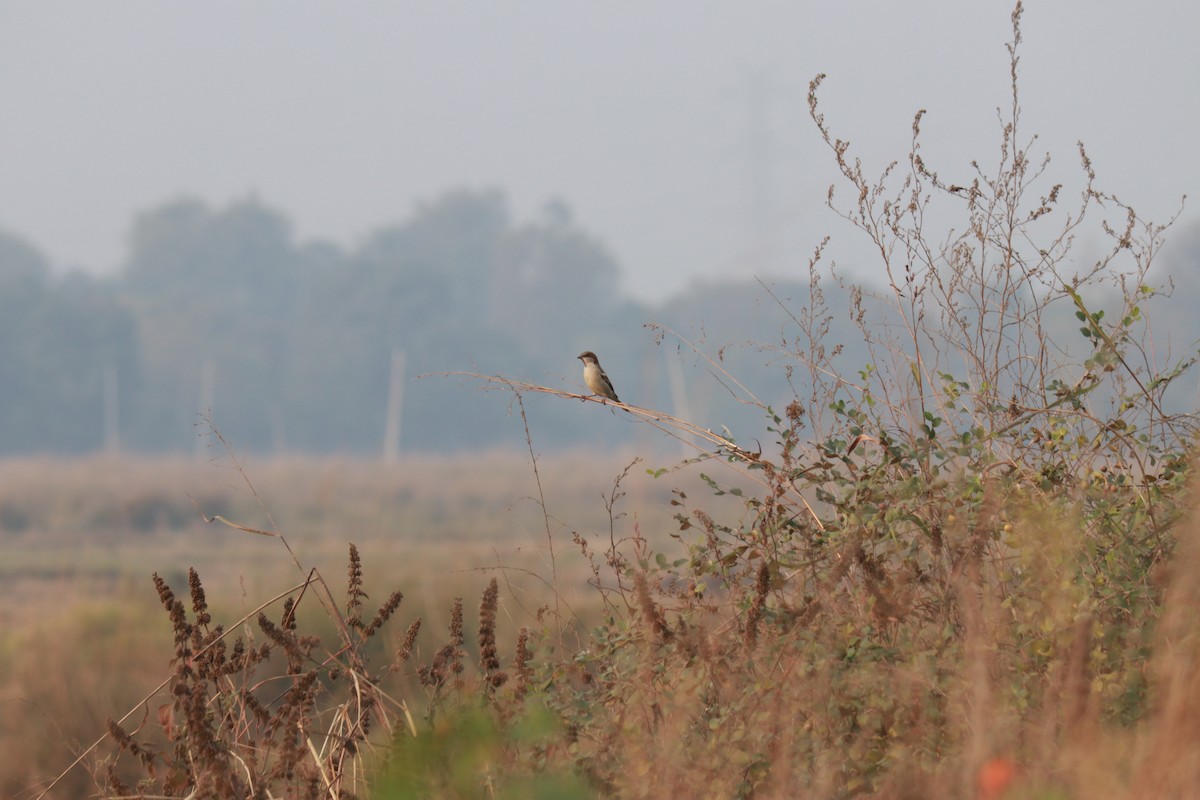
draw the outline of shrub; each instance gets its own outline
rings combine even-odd
[[[718,444],[695,459],[714,493],[745,498],[740,518],[720,519],[677,492],[680,558],[656,551],[637,534],[590,556],[610,614],[573,663],[587,677],[577,683],[554,671],[548,700],[566,723],[578,766],[603,793],[619,796],[968,796],[1016,763],[1033,784],[1082,791],[1099,773],[1127,787],[1135,772],[1131,756],[1071,761],[1103,732],[1148,721],[1153,630],[1163,610],[1163,569],[1173,553],[1195,421],[1172,407],[1171,388],[1196,357],[1160,364],[1148,344],[1149,269],[1166,231],[1096,185],[1096,174],[1081,143],[1079,197],[1072,205],[1022,123],[1018,79],[1021,7],[1017,3],[1010,46],[1011,100],[1001,112],[999,159],[960,187],[943,180],[921,151],[922,112],[917,112],[908,156],[871,178],[819,109],[820,75],[809,87],[810,114],[837,164],[848,199],[831,186],[828,204],[867,238],[888,279],[882,292],[850,285],[852,316],[872,357],[852,375],[836,367],[840,348],[825,341],[833,311],[824,304],[823,242],[811,259],[808,305],[784,309],[795,326],[783,347],[773,347],[798,389],[782,411],[761,402],[735,380],[725,382],[768,416],[774,447],[752,449],[655,412],[627,409],[657,425]],[[1089,232],[1107,238],[1110,248],[1095,262],[1074,273],[1074,243]],[[721,478],[713,461],[732,467],[740,478]],[[1063,340],[1074,321],[1080,344]],[[933,220],[961,219],[942,229]]]
[[[794,327],[776,351],[798,391],[780,410],[744,393],[766,415],[775,442],[757,449],[653,410],[616,406],[668,433],[693,435],[712,446],[691,461],[713,493],[742,499],[737,515],[711,512],[677,489],[674,544],[659,546],[621,523],[622,472],[605,501],[611,523],[605,539],[574,534],[603,611],[599,623],[573,646],[559,590],[549,512],[545,515],[555,603],[537,614],[542,631],[523,629],[507,669],[495,636],[499,584],[493,578],[480,603],[477,658],[468,654],[463,602],[454,601],[446,642],[426,661],[411,661],[418,622],[385,668],[370,671],[363,646],[398,607],[398,593],[364,624],[361,566],[353,549],[345,610],[338,609],[318,575],[295,590],[313,591],[338,632],[332,648],[298,633],[290,600],[277,623],[258,616],[262,645],[228,638],[208,617],[198,577],[191,576],[193,619],[163,581],[158,590],[174,626],[177,649],[170,702],[159,709],[160,743],[147,743],[114,722],[111,738],[147,771],[136,791],[199,795],[340,797],[367,789],[358,767],[377,720],[390,743],[374,784],[379,796],[852,797],[1000,796],[1018,782],[1026,796],[1187,796],[1195,782],[1196,567],[1197,525],[1181,525],[1194,421],[1173,409],[1171,387],[1195,360],[1160,363],[1147,345],[1148,270],[1166,231],[1101,189],[1081,144],[1079,195],[1072,205],[1022,124],[1018,87],[1021,6],[1012,15],[1011,98],[1001,113],[999,159],[962,186],[943,180],[921,150],[922,111],[913,120],[910,153],[871,178],[819,109],[820,75],[808,93],[811,116],[833,156],[850,199],[831,187],[828,202],[878,253],[888,285],[879,292],[851,286],[851,314],[872,357],[852,373],[838,369],[822,287],[825,242],[810,260],[808,304],[785,310]],[[1108,238],[1108,252],[1071,275],[1074,242],[1090,230]],[[410,680],[394,694],[380,687],[384,674],[403,670]],[[522,391],[563,392],[495,378],[515,392],[523,420]],[[135,792],[109,769],[107,791]]]

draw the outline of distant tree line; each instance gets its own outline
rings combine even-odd
[[[142,452],[186,451],[205,439],[208,415],[233,446],[253,452],[381,453],[393,354],[402,353],[405,369],[400,441],[402,450],[455,451],[521,444],[525,433],[510,399],[467,379],[415,376],[450,371],[500,374],[580,390],[580,350],[598,351],[624,401],[674,412],[685,410],[703,425],[759,436],[766,421],[750,418],[722,385],[721,368],[746,381],[766,401],[782,408],[797,387],[794,372],[762,368],[783,361],[792,305],[807,303],[808,283],[798,262],[798,281],[762,285],[748,278],[697,286],[655,308],[621,294],[618,263],[603,244],[574,223],[565,204],[552,202],[535,221],[515,221],[500,191],[454,191],[416,209],[406,220],[378,230],[350,249],[323,242],[298,242],[285,215],[252,199],[215,209],[196,199],[177,200],[144,213],[133,222],[128,259],[117,276],[100,278],[74,273],[56,278],[39,250],[11,234],[0,233],[0,454],[94,452],[107,446]],[[538,447],[627,442],[654,432],[591,406],[538,396],[525,399]],[[832,342],[852,342],[844,297],[828,298]],[[716,369],[668,336],[660,342],[648,322],[665,324],[719,358]],[[844,354],[851,375],[869,356],[853,348]],[[686,367],[673,381],[666,366],[673,357]]]
[[[450,451],[518,443],[525,435],[507,399],[465,379],[415,376],[452,370],[506,375],[579,389],[579,351],[597,349],[627,399],[640,404],[668,403],[653,335],[642,327],[656,312],[620,293],[618,264],[600,241],[576,226],[564,204],[551,202],[536,221],[517,222],[499,191],[455,191],[417,209],[407,220],[378,230],[349,250],[324,242],[298,243],[285,215],[252,199],[215,209],[196,199],[177,200],[144,213],[133,223],[128,259],[117,276],[98,278],[79,273],[54,278],[44,256],[17,236],[0,234],[0,453],[86,453],[117,444],[127,450],[154,452],[187,450],[208,432],[207,414],[230,442],[243,450],[372,453],[381,449],[393,353],[403,353],[405,369],[401,448]],[[634,434],[629,424],[589,424],[598,408],[535,399],[534,432],[541,445],[628,441]]]

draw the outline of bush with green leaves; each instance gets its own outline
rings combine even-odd
[[[720,787],[720,796],[781,796],[799,787],[823,797],[911,789],[970,793],[975,774],[999,754],[1011,754],[1040,777],[1061,771],[1063,750],[1084,726],[1132,725],[1150,711],[1146,676],[1183,498],[1195,422],[1171,389],[1196,361],[1192,352],[1174,361],[1156,352],[1149,340],[1150,268],[1171,223],[1156,225],[1101,188],[1082,143],[1076,176],[1057,183],[1022,120],[1018,77],[1021,4],[1012,16],[1010,102],[999,111],[999,158],[951,184],[922,150],[920,111],[916,113],[908,155],[871,176],[820,109],[821,75],[810,84],[809,111],[842,176],[828,194],[829,205],[868,241],[888,280],[881,290],[849,285],[850,309],[872,359],[851,374],[837,367],[838,345],[825,341],[834,312],[824,302],[826,240],[811,259],[808,304],[786,310],[793,327],[774,352],[798,390],[781,412],[745,392],[743,402],[760,405],[770,421],[774,447],[750,449],[729,439],[693,460],[714,492],[744,497],[743,514],[719,520],[679,492],[676,536],[687,557],[655,552],[639,537],[614,546],[596,567],[610,567],[621,598],[578,661],[592,679],[559,695],[558,710],[579,733],[581,764],[605,790],[620,796],[649,796],[690,786]],[[1101,258],[1081,265],[1077,242],[1089,236],[1109,242]],[[653,763],[653,792],[630,763]],[[647,732],[623,747],[629,728]]]

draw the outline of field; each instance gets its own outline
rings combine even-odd
[[[301,580],[314,567],[336,588],[344,583],[350,542],[362,553],[365,590],[372,600],[402,589],[405,618],[423,617],[430,632],[445,629],[453,596],[478,597],[493,574],[505,585],[501,629],[509,633],[537,622],[539,607],[560,600],[581,616],[594,616],[599,601],[585,583],[591,575],[571,533],[595,542],[608,540],[611,520],[603,500],[632,456],[569,454],[539,460],[540,482],[548,517],[542,514],[538,483],[527,454],[493,453],[475,457],[414,459],[392,466],[352,459],[249,460],[239,467],[221,454],[211,460],[160,458],[19,459],[0,462],[0,700],[0,796],[24,797],[69,765],[81,749],[105,734],[105,719],[119,717],[171,673],[172,633],[150,577],[156,572],[178,591],[186,591],[189,567],[201,576],[216,619],[230,621]],[[634,528],[660,542],[676,524],[670,519],[669,488],[696,478],[653,480],[641,464],[630,471],[614,512],[617,535],[628,536]],[[86,768],[77,767],[51,797],[82,796],[95,786]],[[220,520],[255,530],[279,530],[294,553],[299,567],[279,538],[242,531]]]
[[[0,522],[6,542],[4,623],[15,622],[20,604],[14,602],[39,586],[60,596],[111,595],[135,579],[147,587],[150,573],[197,567],[225,595],[241,586],[286,577],[295,570],[278,541],[203,519],[219,517],[247,528],[281,531],[309,565],[344,564],[347,544],[354,541],[383,566],[437,562],[437,575],[495,562],[496,557],[534,559],[547,546],[546,529],[537,501],[538,487],[526,457],[495,454],[473,458],[447,459],[426,458],[392,467],[354,460],[253,461],[240,472],[227,462],[156,459],[19,460],[0,463]],[[622,466],[616,456],[598,464],[594,458],[567,456],[550,467],[545,488],[550,514],[561,508],[580,528],[608,526],[601,498]],[[663,490],[642,479],[636,491],[643,495]],[[32,582],[17,593],[15,582]],[[426,578],[432,572],[424,567],[416,572]]]
[[[794,390],[764,401],[725,359],[652,324],[660,342],[687,354],[767,428],[733,439],[657,410],[612,403],[607,410],[702,448],[690,464],[615,454],[415,456],[391,468],[355,460],[236,460],[222,446],[211,461],[130,459],[16,460],[0,463],[0,756],[0,793],[6,797],[503,798],[959,798],[1033,800],[1200,797],[1200,522],[1191,465],[1200,429],[1191,383],[1200,353],[1169,354],[1149,328],[1160,293],[1149,272],[1173,220],[1156,224],[1099,187],[1084,145],[1064,182],[1050,182],[1051,161],[1020,121],[1020,2],[1008,48],[1012,95],[1000,107],[997,158],[972,162],[967,187],[942,180],[922,146],[923,110],[913,115],[910,152],[872,175],[820,109],[821,75],[809,83],[809,113],[841,176],[829,205],[873,247],[881,284],[849,287],[849,309],[826,305],[823,241],[809,259],[807,296],[777,299],[787,321],[773,341],[744,346]],[[848,313],[869,360],[847,365],[830,320]],[[565,392],[481,374],[508,392]]]
[[[0,464],[0,516],[5,521],[0,676],[3,796],[33,797],[94,741],[100,745],[57,784],[50,798],[92,795],[119,751],[105,721],[135,710],[123,728],[149,737],[169,692],[140,703],[167,679],[180,683],[172,627],[149,576],[154,572],[184,596],[195,567],[213,619],[228,624],[318,569],[340,603],[351,541],[358,547],[365,618],[396,588],[405,593],[394,622],[361,656],[385,659],[402,648],[411,620],[424,620],[407,671],[397,672],[391,734],[371,737],[370,770],[384,769],[372,796],[366,774],[354,779],[359,797],[492,796],[480,774],[507,788],[496,797],[547,791],[546,796],[789,796],[797,786],[816,796],[1188,797],[1200,735],[1193,722],[1198,629],[1191,610],[1200,572],[1200,533],[1187,523],[1173,564],[1148,565],[1152,604],[1140,609],[1128,576],[1116,617],[1101,601],[1103,580],[1079,583],[1080,518],[1029,513],[1019,502],[1000,501],[976,521],[1002,532],[975,574],[963,573],[935,589],[895,573],[882,584],[862,560],[817,608],[811,595],[793,595],[762,569],[702,597],[679,590],[678,556],[734,551],[763,520],[745,517],[745,496],[699,479],[722,474],[719,461],[652,476],[640,462],[616,482],[632,458],[578,454],[539,459],[536,476],[527,457],[495,453],[473,458],[419,459],[389,467],[355,460],[197,461],[178,459],[11,460]],[[500,588],[492,613],[493,665],[516,671],[524,702],[487,688],[487,598],[479,611],[480,641],[468,641],[476,619],[454,622],[453,597],[478,598],[495,576]],[[595,554],[617,541],[645,558],[624,564],[627,583],[583,556],[576,532]],[[442,632],[458,625],[458,679],[432,684],[422,674],[447,653]],[[299,615],[299,630],[337,641],[329,613],[312,601]],[[1169,644],[1128,623],[1146,612],[1173,634]],[[415,737],[398,762],[380,747],[406,730]],[[491,697],[502,728],[479,718],[479,696]],[[685,514],[695,526],[676,540],[692,492],[707,509]],[[955,591],[954,614],[930,607],[941,590]],[[550,722],[529,710],[534,674],[542,685],[535,708],[554,711]],[[948,552],[961,551],[971,532],[946,531]],[[742,531],[705,526],[713,518],[741,518]],[[524,742],[521,725],[534,725],[535,743]],[[537,651],[528,664],[517,657],[523,645]],[[116,774],[136,779],[127,758]],[[954,525],[946,508],[926,510]],[[252,623],[239,629],[254,642]]]

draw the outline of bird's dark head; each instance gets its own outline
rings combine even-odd
[[[598,363],[598,358],[592,351],[585,351],[576,357],[581,360],[586,364],[591,363]]]

